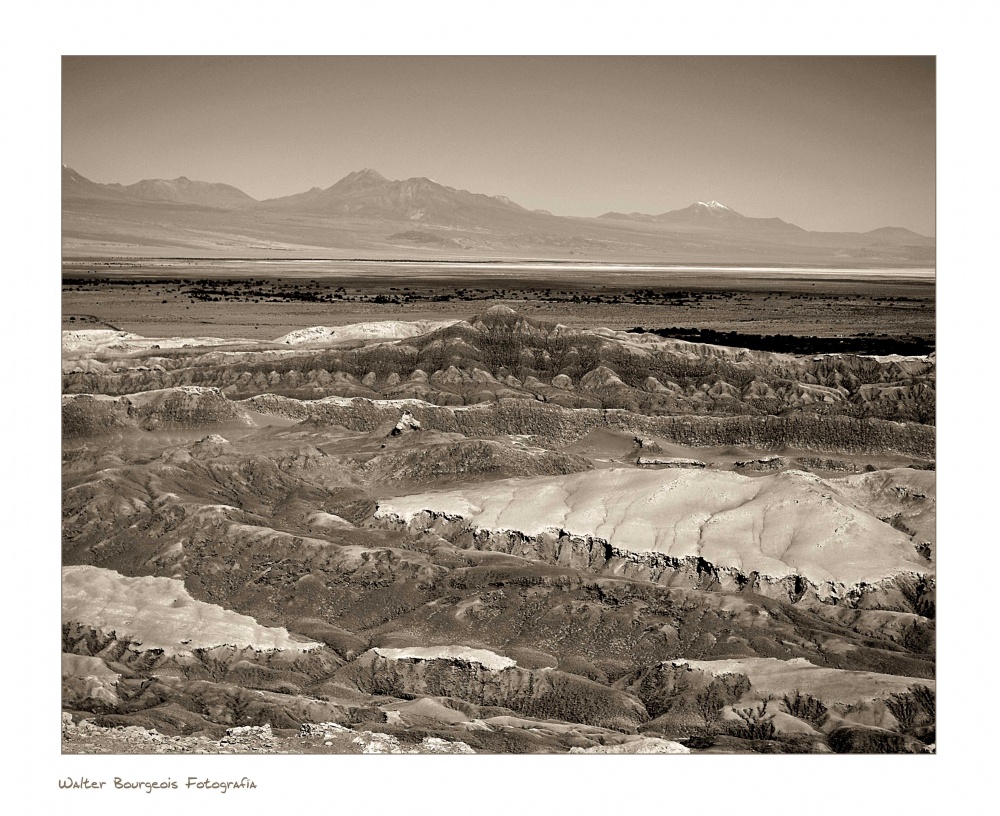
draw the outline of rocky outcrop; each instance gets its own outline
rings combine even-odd
[[[369,694],[411,698],[431,696],[453,697],[483,706],[498,706],[535,718],[564,720],[632,732],[649,717],[642,705],[634,696],[577,676],[553,670],[527,670],[514,666],[493,670],[476,661],[454,658],[384,657],[376,650],[371,650],[337,672],[337,679]]]
[[[673,725],[698,726],[712,721],[724,706],[733,704],[751,689],[751,684],[746,675],[736,671],[715,678],[710,672],[693,669],[684,661],[663,661],[626,675],[615,682],[614,686],[639,697],[653,719],[668,717]]]
[[[453,480],[485,475],[510,477],[551,474],[558,475],[593,469],[592,463],[583,457],[539,448],[524,450],[488,440],[463,440],[457,442],[384,452],[370,458],[357,468],[359,473],[376,484],[409,480]]]
[[[734,461],[734,468],[746,472],[774,472],[779,471],[788,466],[787,460],[781,457],[775,456],[750,460]]]
[[[150,728],[139,725],[109,725],[121,718],[107,716],[96,718],[108,723],[108,727],[99,725],[92,719],[75,720],[70,712],[63,712],[62,729],[62,751],[71,754],[269,754],[310,753],[351,754],[472,754],[477,753],[465,742],[427,735],[418,741],[404,741],[395,735],[358,728],[349,728],[336,722],[304,723],[297,732],[290,728],[277,731],[269,724],[230,727],[217,739],[211,736],[162,733],[155,727]],[[231,781],[205,780],[210,789],[221,791],[251,789],[252,779],[244,777]],[[157,783],[128,781],[122,783],[136,790],[154,790]]]
[[[129,404],[122,399],[108,397],[101,395],[79,394],[70,396],[64,396],[62,400],[62,433],[65,438],[98,436],[116,433],[134,427],[129,412]]]
[[[393,427],[390,433],[391,436],[398,436],[407,433],[421,430],[421,425],[420,421],[416,419],[410,411],[405,411],[397,423]]]
[[[604,745],[587,748],[575,747],[570,750],[570,754],[685,754],[690,753],[690,749],[675,741],[666,740],[654,737],[639,737],[639,738],[614,745]]]
[[[907,753],[925,753],[925,746],[912,737],[878,728],[869,728],[857,726],[844,726],[833,731],[829,736],[829,743],[832,750],[836,753],[892,754]]]
[[[237,683],[252,688],[275,690],[307,687],[318,680],[331,675],[345,662],[329,649],[319,648],[306,652],[226,646],[208,647],[178,644],[178,649],[169,650],[148,646],[119,632],[103,630],[74,621],[65,621],[62,628],[64,658],[77,659],[85,657],[103,665],[97,668],[77,669],[65,676],[88,676],[115,677],[148,674],[171,675],[187,679]]]
[[[790,355],[667,339],[653,335],[599,330],[572,330],[519,316],[491,311],[467,321],[445,324],[393,322],[301,330],[287,337],[303,338],[307,345],[277,349],[252,342],[224,352],[208,346],[179,349],[138,352],[113,345],[101,348],[98,359],[68,350],[62,389],[67,393],[125,394],[190,385],[218,388],[234,399],[269,391],[305,400],[332,395],[424,399],[439,405],[476,404],[506,398],[546,401],[572,408],[617,408],[648,415],[778,415],[789,411],[926,423],[934,422],[935,358],[866,357],[851,355]],[[352,339],[353,347],[329,345],[337,338]]]
[[[517,531],[476,529],[459,517],[426,510],[406,521],[387,513],[376,514],[376,524],[390,528],[433,532],[457,546],[478,550],[500,552],[550,563],[674,587],[682,587],[707,591],[749,593],[796,604],[804,599],[851,608],[888,609],[933,616],[935,580],[915,572],[905,572],[876,581],[851,584],[834,581],[814,581],[797,574],[776,577],[712,563],[699,556],[675,557],[658,553],[637,553],[611,545],[602,538],[570,534],[563,530],[529,535]]]
[[[685,458],[651,455],[639,456],[636,460],[636,464],[641,467],[666,468],[702,469],[706,467],[706,463],[700,460]]]
[[[297,728],[304,722],[340,721],[346,723],[351,721],[354,706],[322,700],[310,695],[248,689],[235,683],[191,680],[169,675],[158,675],[120,681],[115,688],[115,700],[102,700],[78,694],[79,685],[63,684],[64,706],[95,715],[97,724],[107,726],[137,726],[156,729],[166,734],[189,734],[213,730],[219,726],[227,727],[269,724],[275,728]]]
[[[84,437],[125,430],[190,429],[223,424],[249,425],[249,421],[239,405],[227,399],[219,389],[189,386],[137,393],[116,398],[83,394],[64,397],[62,406],[63,432],[64,437]]]
[[[283,628],[262,626],[253,618],[192,598],[180,580],[163,577],[127,577],[113,570],[83,565],[65,566],[62,571],[62,613],[64,622],[81,624],[94,629],[129,637],[146,648],[173,653],[218,646],[248,647],[259,650],[284,650],[302,653],[321,648],[321,643],[294,638]]]
[[[612,428],[632,435],[655,436],[686,446],[734,446],[768,450],[792,447],[805,450],[850,453],[893,453],[933,459],[935,448],[935,428],[925,425],[812,414],[724,417],[700,416],[647,416],[624,410],[570,409],[517,399],[503,399],[494,403],[458,408],[447,408],[412,399],[405,404],[424,429],[484,437],[506,434],[527,434],[561,445],[571,444],[596,428]],[[400,402],[359,399],[302,401],[265,393],[236,404],[261,413],[300,419],[312,418],[368,433],[384,423],[397,421]]]

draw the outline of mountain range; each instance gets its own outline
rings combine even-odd
[[[769,263],[934,264],[935,240],[902,228],[886,227],[862,233],[808,231],[778,218],[748,217],[714,200],[657,215],[609,212],[596,218],[557,216],[543,210],[528,210],[502,195],[488,195],[451,188],[424,177],[393,181],[368,168],[351,173],[326,189],[316,187],[295,195],[258,201],[234,186],[180,177],[172,180],[148,179],[129,185],[96,183],[64,165],[62,170],[63,252],[71,256],[282,257],[461,258],[506,257],[646,261]]]

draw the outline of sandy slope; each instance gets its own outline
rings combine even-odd
[[[91,677],[105,677],[117,680],[121,675],[115,672],[106,665],[105,661],[100,658],[87,655],[70,654],[64,652],[61,657],[62,676]]]
[[[802,657],[785,660],[773,658],[741,658],[728,660],[678,661],[674,663],[685,663],[694,669],[720,675],[729,673],[744,674],[750,679],[755,693],[762,696],[773,694],[780,695],[797,690],[804,694],[810,694],[828,704],[849,704],[887,697],[891,694],[905,692],[915,685],[934,687],[934,681],[872,672],[850,671],[817,666]]]
[[[936,543],[936,473],[932,471],[915,470],[910,468],[893,468],[834,480],[830,482],[845,499],[880,518],[895,519],[895,525],[905,532],[912,533],[914,543],[926,542],[932,545]]]
[[[62,621],[80,623],[138,641],[146,648],[160,648],[171,654],[197,648],[224,645],[256,648],[261,650],[280,649],[303,651],[319,647],[320,643],[292,640],[286,629],[260,626],[253,618],[193,599],[179,580],[153,577],[129,578],[111,570],[88,566],[63,567],[62,590]]]
[[[918,558],[908,537],[843,499],[826,481],[802,471],[789,471],[771,476],[751,478],[728,472],[673,470],[650,472],[627,469],[609,469],[566,476],[509,480],[452,491],[420,494],[380,501],[376,517],[409,521],[426,511],[463,519],[479,530],[517,531],[530,536],[559,531],[606,540],[620,549],[638,553],[659,553],[678,558],[699,556],[714,565],[779,577],[797,573],[817,583],[831,581],[849,585],[876,581],[903,572],[928,572],[928,566]]]
[[[77,352],[93,353],[106,352],[127,353],[141,350],[223,345],[231,344],[235,341],[214,337],[171,337],[151,338],[132,333],[107,329],[69,330],[62,332],[62,353]],[[241,340],[240,343],[254,342]]]
[[[436,321],[417,320],[419,321],[382,321],[350,324],[332,327],[316,326],[294,331],[277,338],[274,342],[292,345],[311,343],[329,343],[354,340],[392,340],[413,337],[460,322],[456,320]]]

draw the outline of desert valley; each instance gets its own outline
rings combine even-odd
[[[713,201],[666,214],[564,218],[419,179],[392,183],[370,169],[289,199],[259,202],[231,187],[185,180],[101,186],[64,167],[62,391],[63,477],[63,751],[71,753],[932,753],[935,741],[935,384],[933,240],[895,228],[863,233],[811,233],[779,219],[746,218]]]
[[[938,674],[936,62],[927,56],[63,56],[60,164],[60,239],[61,562],[46,573],[59,585],[59,707],[49,732],[67,774],[52,791],[121,774],[149,793],[155,780],[201,778],[223,779],[224,805],[296,806],[313,794],[324,808],[415,800],[429,808],[510,809],[513,793],[566,810],[632,810],[640,798],[698,803],[716,792],[752,793],[768,814],[785,807],[842,808],[833,780],[865,807],[906,801],[886,765],[833,759],[838,754],[936,755]],[[322,33],[324,46],[371,37],[382,54],[399,13],[379,7],[367,25],[290,21]],[[609,783],[570,755],[768,755],[768,786],[755,760],[630,757],[628,781]],[[658,27],[649,8],[619,28],[688,33],[673,6]],[[990,234],[971,198],[961,204],[963,240]],[[420,50],[433,10],[421,5],[404,47]],[[391,773],[358,754],[414,755]],[[502,49],[543,28],[539,6]],[[242,39],[242,24],[271,29],[242,10],[223,27]],[[713,49],[725,13],[713,8],[703,30]],[[948,275],[968,281],[986,268],[979,257]],[[491,31],[517,16],[507,8],[480,18]],[[601,43],[609,43],[615,9],[600,11]],[[687,762],[680,785],[659,763]],[[926,810],[924,777],[909,790]],[[157,787],[152,809],[176,807]]]

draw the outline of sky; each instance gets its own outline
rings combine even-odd
[[[63,57],[62,161],[92,181],[129,184],[144,178],[187,178],[232,184],[259,200],[331,185],[348,173],[369,166],[392,180],[423,176],[453,187],[510,198],[529,209],[542,208],[559,215],[595,216],[608,211],[659,213],[714,199],[750,217],[779,217],[810,230],[859,231],[894,225],[932,236],[935,228],[935,62],[929,57]]]

